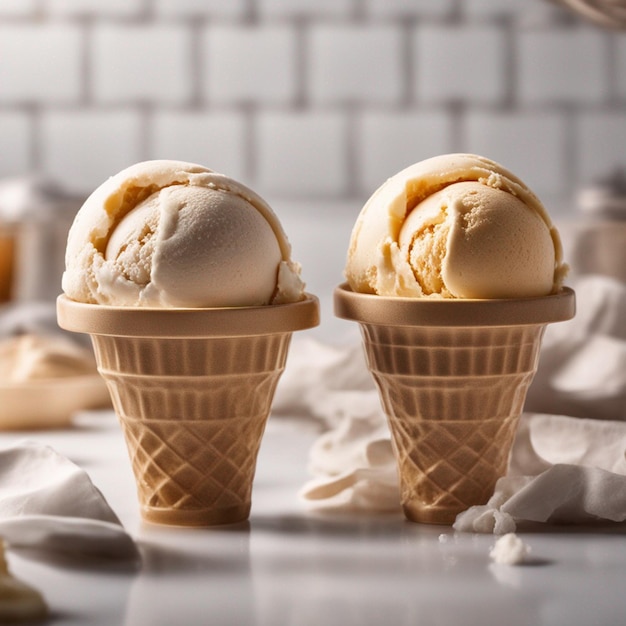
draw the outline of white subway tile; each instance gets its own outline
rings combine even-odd
[[[349,15],[352,9],[352,0],[256,0],[256,5],[261,16],[266,17],[320,16],[344,17]]]
[[[333,288],[346,280],[343,273],[352,228],[362,205],[360,199],[342,200],[283,200],[272,200],[272,206],[279,217],[292,245],[292,258],[302,264],[302,277],[306,284],[306,290],[319,298],[322,324],[311,332],[311,336],[327,342],[336,341],[338,337],[343,341],[354,338],[355,343],[359,341],[358,332],[358,325],[336,317],[333,312]]]
[[[401,31],[393,26],[378,26],[320,25],[312,28],[308,48],[308,60],[310,71],[308,87],[311,99],[316,103],[352,102],[382,103],[391,104],[398,102],[403,94]]]
[[[617,169],[626,170],[626,112],[622,111],[586,113],[581,114],[577,122],[576,136],[577,140],[577,182],[580,187],[607,177]]]
[[[22,17],[34,15],[38,7],[36,0],[2,0],[0,3],[0,16],[5,17]]]
[[[296,89],[296,64],[295,60],[296,40],[294,31],[286,26],[267,26],[255,27],[222,25],[209,26],[203,40],[205,96],[212,102],[223,103],[243,103],[285,104],[294,100]]]
[[[41,163],[43,172],[58,180],[71,191],[79,193],[90,192],[110,176],[135,162],[141,160],[141,122],[140,115],[132,111],[51,111],[42,116],[40,132],[41,146]]]
[[[427,25],[417,28],[414,34],[414,75],[415,95],[419,102],[452,102],[456,101],[480,104],[499,104],[505,96],[505,34],[495,26],[449,26]]]
[[[150,158],[176,159],[198,163],[238,180],[246,178],[246,123],[242,115],[235,112],[211,113],[168,112],[156,113],[152,121],[152,140]]]
[[[259,116],[256,135],[257,149],[257,170],[259,187],[268,193],[293,197],[306,197],[317,198],[343,194],[347,189],[347,138],[346,121],[340,113],[306,113],[300,114],[264,113]]]
[[[27,114],[19,111],[2,111],[0,115],[0,144],[2,148],[0,152],[0,177],[24,175],[31,172],[32,164],[30,160],[30,150],[32,134],[32,128]]]
[[[241,18],[246,14],[247,6],[246,0],[155,0],[155,13],[160,16],[173,17],[204,16],[210,18]]]
[[[567,193],[567,177],[564,148],[566,137],[565,121],[560,114],[547,112],[532,114],[502,113],[487,112],[469,114],[466,121],[466,151],[480,154],[499,162],[519,176],[540,197],[548,200]]]
[[[107,0],[103,1],[87,0],[44,0],[44,5],[50,14],[67,15],[89,15],[109,17],[114,16],[123,16],[125,17],[137,15],[143,10],[144,5],[143,0]]]
[[[569,29],[560,28],[529,31],[521,31],[518,38],[518,86],[520,99],[523,103],[540,104],[560,102],[585,104],[602,102],[609,94],[608,72],[608,56],[603,35],[598,32],[581,28]]]
[[[409,16],[433,18],[442,18],[448,16],[454,8],[455,4],[454,0],[365,0],[364,4],[367,14],[373,17],[390,17]]]
[[[538,7],[545,5],[545,0],[463,0],[460,5],[464,13],[469,16],[490,16],[513,15],[534,10]]]
[[[620,36],[615,38],[616,62],[615,72],[616,80],[616,90],[617,94],[621,99],[626,101],[626,38]]]
[[[92,76],[93,94],[96,101],[106,103],[124,103],[144,101],[181,104],[189,101],[192,91],[191,44],[189,32],[182,26],[141,26],[122,24],[106,24],[94,29],[92,40],[93,48],[93,65]]]
[[[560,4],[555,0],[462,0],[459,5],[463,19],[473,20],[478,19],[488,20],[502,18],[510,19],[513,26],[524,28],[550,25],[563,22],[563,15],[572,17],[571,11]]]
[[[77,26],[54,24],[44,26],[21,24],[0,25],[0,102],[11,102],[65,103],[77,101],[81,93],[81,35]]]
[[[364,113],[359,120],[357,135],[358,139],[355,154],[358,163],[359,187],[365,194],[370,194],[385,180],[402,169],[420,160],[452,150],[452,123],[450,117],[442,112],[424,112],[396,114],[383,112]]]

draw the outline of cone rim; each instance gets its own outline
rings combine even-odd
[[[563,287],[556,293],[544,296],[519,298],[495,299],[451,299],[417,298],[358,293],[353,291],[347,283],[342,283],[334,289],[334,313],[338,318],[369,324],[389,326],[429,326],[464,327],[487,326],[510,326],[551,323],[569,320],[575,316],[575,291],[568,287]]]
[[[312,328],[319,324],[319,299],[315,296],[306,292],[304,300],[291,303],[241,307],[191,308],[157,308],[112,306],[77,302],[62,294],[57,299],[57,320],[60,327],[71,331],[98,335],[165,338],[185,337],[190,338],[252,336],[285,333]]]

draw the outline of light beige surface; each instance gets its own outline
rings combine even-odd
[[[278,219],[267,203],[254,192],[238,182],[199,165],[176,161],[161,160],[138,163],[111,177],[93,192],[79,211],[69,232],[66,254],[66,270],[63,276],[63,289],[70,298],[81,302],[128,306],[169,307],[244,306],[295,301],[302,298],[303,284],[299,277],[300,267],[291,260],[290,245]]]
[[[541,202],[517,177],[500,165],[486,158],[470,154],[451,154],[434,157],[410,166],[386,181],[365,204],[352,231],[345,272],[349,284],[355,291],[390,296],[465,298],[493,298],[538,296],[557,291],[565,274],[559,236]]]

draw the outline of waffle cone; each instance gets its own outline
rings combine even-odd
[[[302,302],[272,307],[252,307],[232,309],[130,309],[79,304],[60,296],[58,303],[59,322],[63,327],[91,334],[99,370],[106,382],[124,434],[135,478],[142,516],[148,521],[171,525],[204,526],[242,521],[248,518],[257,457],[276,386],[285,365],[292,331],[317,324],[317,300],[311,296]]]
[[[512,443],[528,389],[536,371],[542,337],[547,323],[571,318],[574,313],[574,293],[567,289],[553,296],[516,300],[470,301],[414,300],[356,294],[341,286],[335,293],[336,312],[341,316],[359,321],[369,368],[379,389],[382,406],[387,416],[399,470],[402,507],[408,519],[418,522],[452,524],[457,514],[471,506],[485,503],[492,494],[496,482],[506,471]]]

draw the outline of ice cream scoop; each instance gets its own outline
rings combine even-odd
[[[248,306],[297,301],[304,298],[299,266],[291,260],[290,245],[279,221],[267,203],[250,189],[228,177],[198,165],[176,161],[158,160],[138,163],[110,178],[91,194],[78,213],[68,237],[63,288],[68,297],[79,302],[127,306],[158,307],[203,307]]]
[[[495,298],[541,296],[558,291],[566,271],[559,236],[541,202],[519,178],[494,161],[473,154],[451,154],[434,157],[410,166],[386,181],[372,196],[363,208],[353,228],[345,273],[353,291],[389,296],[462,298]]]

